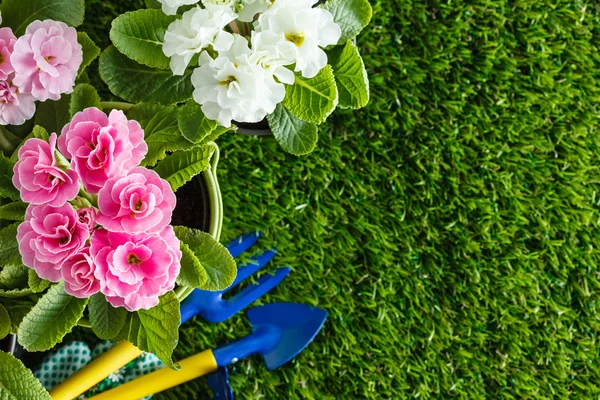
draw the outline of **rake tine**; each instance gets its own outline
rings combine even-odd
[[[245,233],[234,239],[226,245],[229,251],[234,258],[239,256],[242,253],[247,250],[262,236],[262,232],[252,232],[250,233]]]
[[[276,250],[267,250],[262,253],[256,256],[252,257],[248,263],[238,268],[238,272],[236,278],[232,284],[228,288],[223,291],[223,294],[227,292],[255,273],[266,265],[276,254]]]
[[[248,306],[278,285],[291,271],[291,267],[284,267],[276,270],[274,275],[264,275],[258,279],[257,283],[249,286],[227,300],[227,308],[228,314],[233,315],[240,311]]]

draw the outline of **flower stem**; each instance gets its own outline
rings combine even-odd
[[[89,202],[89,203],[95,207],[99,206],[98,205],[97,195],[88,194],[82,186],[78,195]]]
[[[118,102],[106,101],[100,103],[103,108],[106,109],[114,109],[121,110],[126,112],[130,110],[135,105],[130,103],[124,102]]]

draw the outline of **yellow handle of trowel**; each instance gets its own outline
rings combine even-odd
[[[168,389],[217,370],[218,366],[212,350],[207,350],[203,352],[185,359],[179,362],[181,369],[176,371],[166,367],[148,374],[107,391],[93,397],[88,400],[135,400]]]
[[[50,391],[51,398],[54,400],[72,400],[106,378],[112,373],[118,370],[131,361],[140,356],[143,352],[128,341],[122,341],[114,346],[91,362],[59,385]]]

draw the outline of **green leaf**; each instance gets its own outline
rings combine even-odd
[[[0,197],[7,197],[13,200],[19,200],[20,196],[19,192],[14,186],[12,182],[13,172],[13,168],[15,163],[11,162],[1,151],[0,153]],[[0,260],[1,263],[1,257]]]
[[[0,231],[0,267],[18,266],[22,266],[22,258],[19,252],[17,237],[17,228],[19,224],[13,224],[1,230]]]
[[[70,95],[62,95],[61,99],[57,101],[48,100],[42,103],[38,103],[37,110],[34,121],[36,125],[38,125],[46,129],[50,133],[55,133],[60,134],[63,127],[71,120],[69,111],[70,103]]]
[[[10,131],[4,126],[0,126],[0,152],[6,155],[12,154],[12,153],[22,140],[21,138]]]
[[[370,22],[372,15],[372,7],[367,0],[330,0],[319,6],[331,12],[336,23],[340,26],[342,33],[341,37],[338,43],[342,43],[353,38],[361,32]]]
[[[27,288],[28,284],[28,272],[30,269],[23,265],[19,264],[19,265],[4,266],[0,271],[0,289],[5,290],[23,289]]]
[[[295,84],[286,86],[286,96],[282,104],[291,111],[294,115],[307,122],[321,124],[333,111],[338,103],[338,93],[332,69],[330,65],[326,65],[316,76],[310,79],[306,79],[299,75],[296,75]]]
[[[175,16],[169,16],[164,14],[161,10],[149,9],[144,9],[125,13],[113,20],[110,35],[111,41],[118,50],[129,58],[139,63],[153,68],[166,69],[170,69],[170,61],[168,57],[164,55],[162,48],[164,41],[164,36],[167,29],[170,24],[177,19]]]
[[[182,254],[180,274],[177,278],[177,284],[179,285],[197,288],[205,287],[208,280],[208,276],[206,271],[194,253],[187,244],[180,242]]]
[[[50,288],[47,292],[31,310],[25,317],[19,327],[18,334],[19,343],[28,351],[42,351],[49,350],[62,340],[63,337],[72,330],[82,316],[88,300],[76,298],[66,293],[63,281]]]
[[[193,89],[190,77],[192,70],[187,70],[183,76],[174,76],[170,70],[154,69],[131,60],[117,50],[114,46],[109,46],[102,54],[100,58],[100,75],[113,94],[127,101],[135,103],[140,102],[154,102],[162,104],[173,104],[183,102],[191,98]]]
[[[145,0],[145,4],[148,9],[161,9],[161,3],[160,3],[156,0]]]
[[[10,317],[7,310],[6,309],[1,303],[0,306],[0,339],[2,339],[7,336],[10,332],[11,328],[11,322]]]
[[[189,181],[195,176],[208,168],[210,151],[203,147],[196,147],[189,150],[174,153],[168,156],[163,160],[158,163],[154,170],[171,185],[173,191],[175,191]]]
[[[274,137],[285,151],[298,156],[310,153],[315,148],[318,138],[317,125],[302,121],[283,106],[279,104],[274,112],[267,116],[268,121]]]
[[[123,328],[117,337],[124,338],[128,340],[141,350],[153,353],[162,361],[171,368],[176,369],[172,360],[172,353],[178,342],[178,333],[180,322],[180,305],[175,294],[172,291],[160,297],[158,305],[148,310],[140,310],[135,313],[130,313]]]
[[[82,46],[83,54],[83,60],[79,70],[78,76],[81,77],[85,70],[100,54],[101,50],[85,32],[77,32],[78,39],[78,43]]]
[[[328,60],[333,69],[339,94],[339,107],[346,108],[358,109],[363,107],[369,102],[369,82],[367,72],[365,66],[357,48],[350,40],[343,46],[338,46],[328,51]]]
[[[13,299],[25,297],[31,295],[33,292],[28,288],[21,288],[23,289],[18,289],[6,290],[0,289],[0,298],[6,298]]]
[[[195,256],[202,267],[206,272],[207,278],[206,282],[198,288],[205,290],[216,291],[223,290],[232,284],[237,273],[237,269],[235,261],[227,249],[210,235],[199,230],[175,225],[174,229],[177,237],[188,246]]]
[[[27,27],[32,21],[50,19],[64,22],[69,25],[76,27],[82,24],[84,19],[84,0],[4,0],[0,6],[4,26],[10,26],[17,37],[25,33]]]
[[[207,118],[201,110],[201,106],[191,99],[180,109],[178,120],[178,125],[180,130],[185,138],[194,143],[205,143],[211,140],[215,140],[220,135],[228,131],[228,128],[223,127],[216,122]]]
[[[37,274],[35,270],[29,268],[28,275],[28,285],[32,292],[36,293],[40,293],[47,289],[50,286],[51,282],[47,280],[40,278]]]
[[[27,135],[20,144],[15,150],[11,156],[10,161],[13,164],[17,162],[18,158],[18,152],[20,148],[24,145],[26,141],[32,138],[37,138],[45,141],[49,141],[49,134],[43,127],[35,125],[33,128],[32,132]]]
[[[0,351],[0,399],[5,400],[52,400],[48,392],[34,376],[32,372],[19,360],[10,354]]]
[[[148,146],[148,152],[142,163],[145,166],[152,166],[165,157],[167,152],[173,152],[188,149],[194,146],[191,142],[184,138],[179,130],[177,121],[178,115],[178,108],[174,106],[165,106],[141,103],[136,105],[128,112],[128,117],[139,122],[145,133],[145,140]]]
[[[92,85],[83,83],[84,84],[79,84],[75,87],[70,99],[69,111],[71,118],[78,112],[82,111],[87,108],[92,107],[101,108],[101,100],[96,90]]]
[[[90,297],[88,309],[93,332],[101,339],[106,340],[112,339],[119,334],[125,323],[128,315],[127,310],[121,307],[117,308],[114,307],[107,301],[102,293],[98,293]]]
[[[18,201],[1,206],[0,207],[0,219],[12,221],[23,221],[28,204],[21,201]]]
[[[18,327],[25,316],[31,309],[35,304],[31,300],[11,298],[8,300],[4,300],[3,306],[5,307],[9,314],[11,323],[10,328],[10,334],[16,334],[18,330]],[[0,296],[0,300],[2,299]]]

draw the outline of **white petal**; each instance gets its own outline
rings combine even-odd
[[[234,37],[231,33],[224,31],[219,31],[216,36],[213,44],[214,49],[218,51],[225,51],[229,50],[234,42]]]

